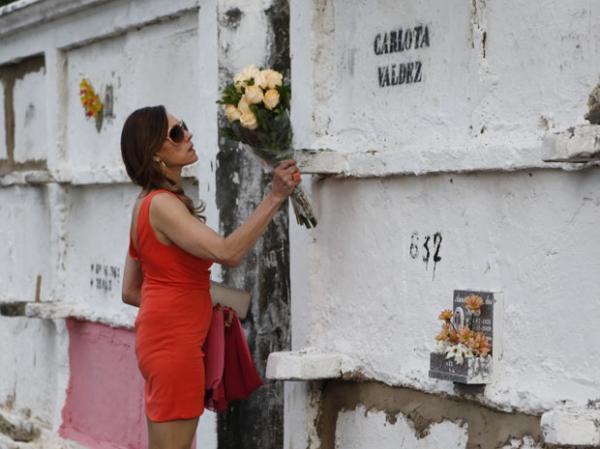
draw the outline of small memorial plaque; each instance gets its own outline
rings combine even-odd
[[[466,384],[488,384],[491,380],[494,360],[498,358],[498,345],[494,343],[494,338],[498,338],[498,332],[494,332],[494,326],[498,324],[497,313],[499,293],[468,290],[455,290],[453,295],[452,324],[454,329],[458,330],[463,327],[467,327],[475,332],[482,332],[488,339],[492,348],[491,354],[486,357],[472,356],[465,356],[461,364],[443,352],[434,352],[430,354],[430,364],[429,377]],[[478,313],[472,313],[467,306],[467,299],[471,296],[479,296],[483,301]]]
[[[489,292],[462,290],[455,290],[453,302],[454,323],[458,328],[466,325],[474,331],[479,331],[484,333],[493,345],[493,327],[494,305],[495,301],[493,292]],[[465,299],[473,294],[480,297],[485,301],[480,310],[480,315],[476,316],[470,315],[465,305]]]

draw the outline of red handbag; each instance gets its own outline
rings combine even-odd
[[[213,309],[213,315],[210,328],[204,346],[205,360],[205,407],[210,410],[218,412],[226,410],[228,401],[247,399],[249,395],[263,384],[252,358],[247,341],[237,314],[233,309],[216,305]]]

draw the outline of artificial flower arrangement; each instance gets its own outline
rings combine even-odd
[[[436,353],[446,354],[446,359],[453,359],[457,364],[462,365],[466,357],[478,357],[484,359],[490,355],[492,350],[491,344],[487,336],[483,332],[473,330],[474,319],[480,315],[484,301],[482,297],[478,295],[470,295],[465,298],[465,306],[467,313],[464,324],[459,326],[455,323],[454,314],[451,310],[445,310],[441,312],[438,318],[442,321],[442,329],[436,337],[437,343]]]
[[[233,81],[225,86],[219,103],[223,105],[228,125],[220,129],[223,135],[232,140],[245,144],[251,152],[270,167],[274,167],[283,160],[293,158],[292,139],[292,130],[289,116],[291,88],[284,80],[283,73],[270,69],[261,70],[255,65],[250,65],[234,76]],[[316,226],[317,222],[309,200],[299,184],[291,195],[292,206],[299,224],[311,228]]]

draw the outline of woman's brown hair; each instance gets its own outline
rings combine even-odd
[[[202,201],[199,207],[195,207],[192,200],[184,192],[183,187],[166,176],[161,170],[159,164],[155,162],[153,156],[162,146],[167,136],[168,126],[167,112],[163,105],[140,108],[129,115],[124,124],[121,135],[121,153],[128,174],[132,181],[148,192],[155,189],[166,189],[176,194],[192,214],[205,221],[205,217],[200,214],[206,209]]]

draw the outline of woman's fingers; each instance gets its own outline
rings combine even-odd
[[[294,160],[284,160],[274,169],[273,190],[276,192],[280,192],[284,195],[289,196],[300,182],[300,172]]]
[[[296,165],[296,161],[292,159],[282,160],[277,166],[276,169],[286,169]]]

